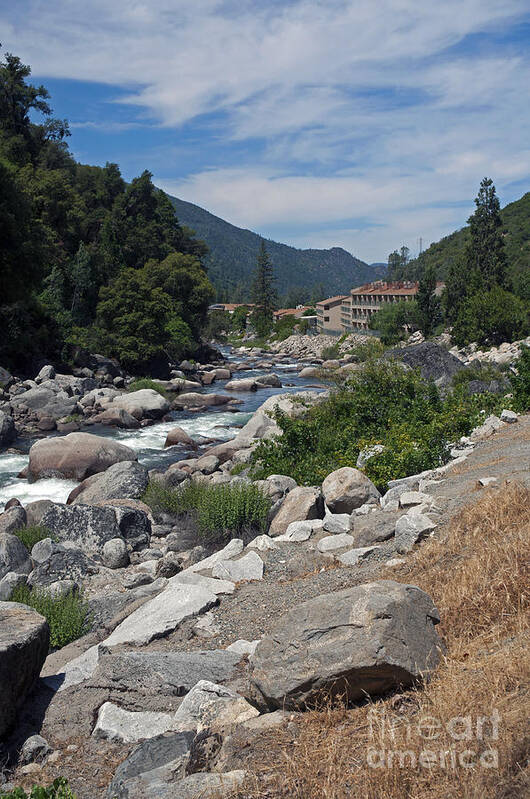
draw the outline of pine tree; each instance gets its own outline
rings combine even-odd
[[[419,282],[418,291],[416,298],[417,303],[418,321],[419,327],[425,337],[429,336],[440,322],[441,318],[440,299],[435,295],[436,285],[436,273],[434,265],[430,264],[425,270],[422,277]]]
[[[264,243],[262,240],[260,251],[257,260],[257,265],[252,290],[252,300],[255,305],[252,321],[257,333],[260,337],[266,336],[271,331],[273,323],[273,313],[277,304],[277,295],[274,285],[274,277],[273,268]]]
[[[489,290],[496,285],[503,286],[506,279],[506,257],[503,238],[501,233],[502,223],[500,212],[500,204],[495,188],[491,179],[485,177],[481,182],[478,195],[475,200],[476,210],[469,220],[471,239],[466,251],[466,263],[469,276],[475,274],[480,276],[480,281],[484,287]]]

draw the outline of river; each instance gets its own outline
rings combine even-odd
[[[300,362],[291,360],[281,363],[274,363],[267,369],[250,369],[234,372],[233,378],[255,377],[271,372],[276,373],[284,385],[280,388],[265,387],[255,392],[229,392],[224,389],[225,381],[219,381],[200,389],[202,393],[226,394],[243,402],[228,412],[225,406],[213,407],[204,412],[175,411],[170,414],[172,419],[135,430],[126,430],[101,426],[92,426],[82,429],[92,433],[105,436],[121,442],[132,448],[137,454],[139,462],[150,468],[165,469],[172,463],[187,457],[186,451],[180,446],[163,449],[167,432],[178,425],[200,444],[203,438],[214,438],[220,441],[233,438],[254,412],[268,397],[287,392],[295,392],[309,388],[316,389],[314,378],[298,378],[297,373],[301,367]],[[29,448],[35,439],[25,439],[14,443],[18,452],[0,454],[0,512],[8,500],[16,496],[23,505],[36,500],[49,499],[58,502],[65,502],[71,490],[77,485],[76,481],[57,479],[44,479],[31,483],[24,479],[17,478],[17,474],[27,465]],[[221,348],[227,361],[244,363],[248,358],[227,348]],[[258,359],[266,360],[266,354]]]

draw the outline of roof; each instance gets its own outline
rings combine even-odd
[[[367,294],[376,295],[395,295],[402,296],[415,295],[418,290],[418,282],[389,282],[378,281],[351,289],[351,295],[363,295]]]
[[[317,306],[324,305],[333,304],[331,303],[341,302],[349,296],[347,295],[339,295],[320,301],[316,303]]]

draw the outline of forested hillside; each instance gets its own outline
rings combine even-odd
[[[0,330],[0,364],[5,367],[27,369],[41,358],[65,361],[79,344],[120,359],[128,369],[151,372],[154,363],[189,355],[197,346],[207,309],[214,292],[200,261],[206,253],[205,245],[191,237],[178,223],[170,199],[153,185],[149,171],[126,185],[116,164],[108,163],[102,168],[79,164],[72,157],[65,142],[69,134],[67,121],[52,118],[47,89],[29,84],[30,68],[8,53],[0,66]]]
[[[194,204],[171,197],[180,223],[192,229],[200,239],[205,241],[210,251],[206,259],[209,275],[216,288],[219,300],[245,301],[249,299],[250,286],[262,240],[259,235],[249,230],[238,228]],[[300,288],[311,294],[316,288],[319,298],[349,291],[350,287],[379,278],[384,274],[385,267],[377,265],[373,267],[353,256],[344,249],[337,247],[326,250],[310,249],[302,250],[267,239],[266,246],[273,264],[279,294],[284,295],[290,290]]]
[[[505,246],[508,278],[515,294],[530,300],[530,192],[527,192],[522,198],[505,206],[501,211],[502,230]],[[442,280],[446,278],[451,266],[462,262],[470,237],[469,225],[432,244],[417,258],[409,262],[404,275],[412,279],[418,279],[431,264],[435,267],[437,276]]]

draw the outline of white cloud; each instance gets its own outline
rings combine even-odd
[[[212,169],[207,146],[202,153],[202,169],[181,179],[169,164],[157,181],[167,189],[232,221],[271,234],[277,229],[297,244],[342,244],[366,259],[379,259],[404,240],[433,239],[464,222],[467,210],[435,207],[472,199],[482,175],[491,174],[501,188],[530,176],[530,160],[526,133],[530,119],[526,98],[530,80],[528,56],[515,47],[483,49],[477,41],[448,55],[448,48],[461,46],[466,36],[508,31],[528,9],[528,0],[380,0],[198,0],[88,0],[21,1],[0,11],[3,44],[31,64],[36,75],[103,82],[126,90],[120,101],[138,107],[142,120],[176,130],[204,114],[218,114],[209,128],[224,146],[224,166]],[[108,123],[113,131],[139,123],[133,111],[130,122]],[[233,156],[247,143],[249,153],[242,164]]]

